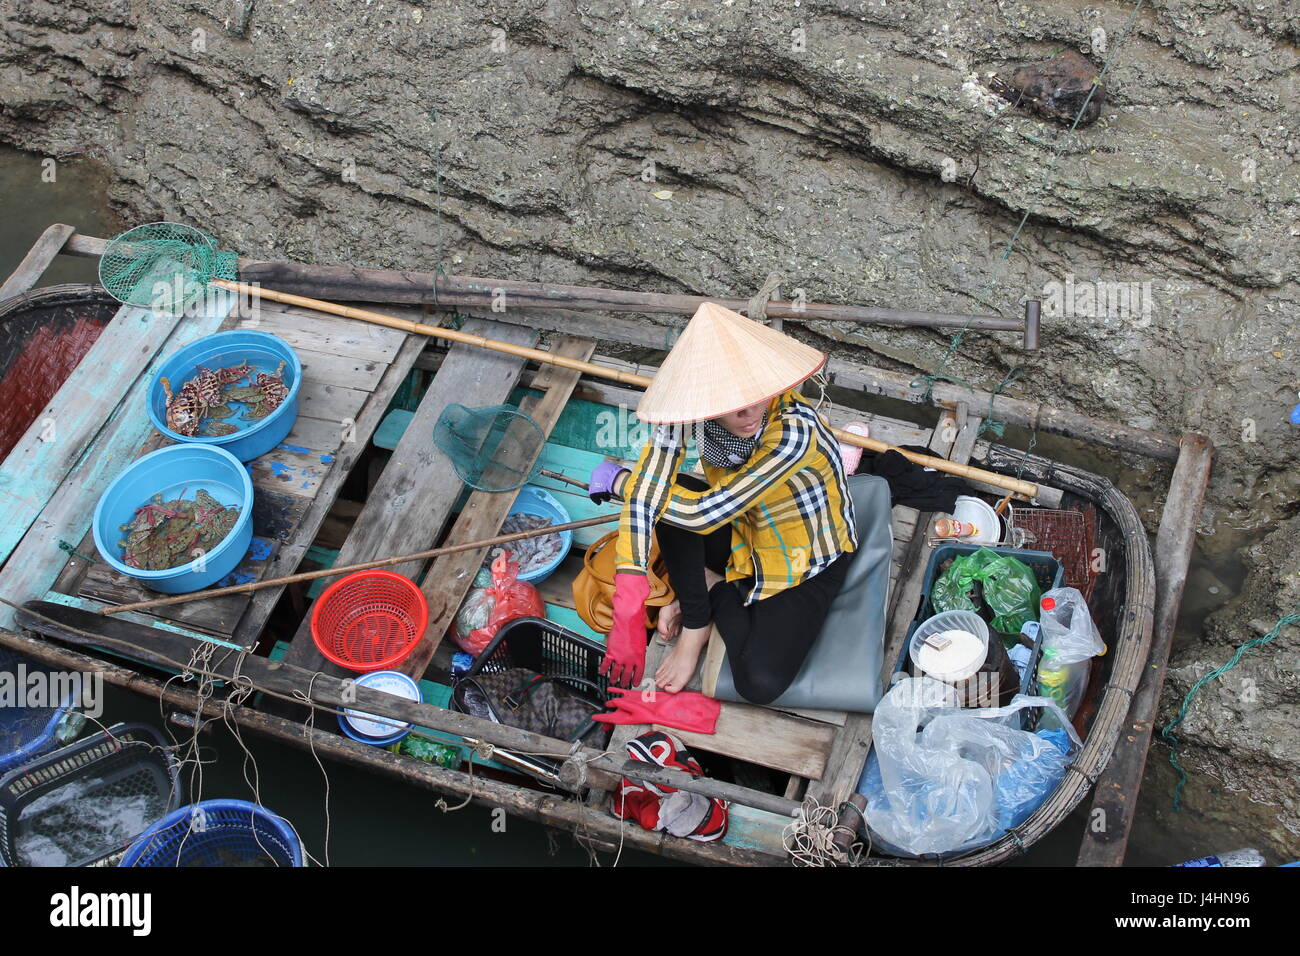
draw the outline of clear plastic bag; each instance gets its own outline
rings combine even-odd
[[[1091,670],[1090,659],[1105,652],[1106,648],[1094,623],[1082,594],[1075,588],[1059,588],[1044,593],[1041,600],[1040,621],[1043,649],[1037,676],[1040,692],[1058,701],[1072,720],[1082,702],[1088,683]]]
[[[1044,653],[1051,653],[1055,666],[1061,666],[1087,660],[1105,652],[1106,647],[1092,619],[1085,600],[1076,588],[1064,587],[1044,592],[1040,604],[1040,625],[1042,630]]]
[[[875,842],[886,851],[907,856],[944,855],[985,845],[1024,821],[1058,784],[1081,742],[1056,703],[1048,698],[1018,696],[1005,708],[960,708],[957,692],[949,685],[927,678],[908,678],[895,685],[877,706],[873,718],[874,751],[858,790],[868,799],[864,816]],[[1017,729],[1019,710],[1040,707],[1056,715],[1064,730],[1033,733]]]
[[[958,610],[981,611],[970,595],[976,581],[982,584],[983,600],[994,613],[990,626],[999,633],[1018,634],[1025,622],[1037,620],[1040,591],[1033,571],[1019,559],[984,548],[955,558],[946,570],[933,584],[930,597],[935,611]]]

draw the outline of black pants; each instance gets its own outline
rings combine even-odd
[[[723,639],[737,692],[748,701],[766,705],[780,696],[794,679],[818,635],[833,600],[843,584],[852,555],[847,553],[809,580],[746,606],[743,601],[754,581],[717,582],[711,590],[705,588],[704,567],[723,574],[731,551],[731,529],[729,525],[704,535],[659,522],[656,526],[656,535],[670,582],[681,605],[684,627],[700,628],[713,621]],[[678,475],[677,483],[701,491],[708,486],[693,475]]]

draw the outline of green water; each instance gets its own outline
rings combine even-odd
[[[334,865],[588,865],[589,853],[575,845],[569,835],[507,817],[503,833],[489,808],[474,806],[449,814],[435,807],[438,796],[334,762],[325,762],[329,791],[320,767],[307,752],[245,733],[260,772],[261,801],[294,822],[310,852],[323,862],[326,857],[326,806],[329,813],[328,859]],[[1260,824],[1274,814],[1207,777],[1192,778],[1181,814],[1169,811],[1172,776],[1164,747],[1152,749],[1130,846],[1129,863],[1158,865],[1246,846],[1258,846],[1272,862],[1282,862],[1286,846],[1259,840]],[[42,157],[0,147],[0,277],[7,276],[46,226],[60,220],[87,234],[110,237],[124,228],[106,207],[103,172],[88,162],[57,163],[54,182],[42,182]],[[1250,541],[1221,531],[1197,540],[1177,641],[1196,641],[1201,619],[1239,591],[1246,570],[1237,556]],[[223,725],[200,737],[208,763],[187,781],[184,798],[255,797],[244,777],[244,751]],[[1064,440],[1042,435],[1035,450],[1107,475],[1141,504],[1144,488],[1157,487],[1168,481],[1168,469],[1086,452]],[[1034,847],[1022,862],[1029,865],[1072,865],[1085,824],[1086,805]],[[161,725],[157,702],[111,687],[106,694],[106,721],[139,720]],[[39,284],[95,281],[95,260],[60,257]],[[620,865],[662,864],[661,858],[625,849]],[[1028,435],[1009,428],[1005,443],[1024,448]],[[610,865],[613,856],[600,854],[601,865]]]
[[[105,191],[106,179],[102,170],[92,162],[75,160],[47,164],[47,158],[6,147],[0,147],[0,256],[0,278],[7,278],[46,227],[58,221],[72,226],[80,233],[105,238],[119,233],[123,228],[108,208]],[[46,272],[39,285],[97,281],[97,260],[60,255]]]

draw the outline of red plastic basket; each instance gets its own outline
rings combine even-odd
[[[366,672],[391,668],[406,658],[420,641],[428,622],[427,602],[421,590],[409,578],[384,570],[354,572],[329,586],[314,603],[311,621],[312,637],[318,649],[331,662],[357,672]]]

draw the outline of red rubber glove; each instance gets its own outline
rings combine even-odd
[[[645,616],[646,599],[649,595],[649,583],[646,575],[623,571],[615,573],[615,585],[612,602],[613,623],[607,638],[605,657],[601,665],[600,674],[607,675],[613,684],[631,687],[639,683],[644,673],[646,649],[648,643]]]
[[[721,707],[720,701],[695,692],[668,693],[660,691],[654,693],[652,697],[636,689],[612,688],[609,693],[622,695],[609,700],[613,712],[594,715],[593,720],[609,724],[654,724],[704,734],[714,734]]]

